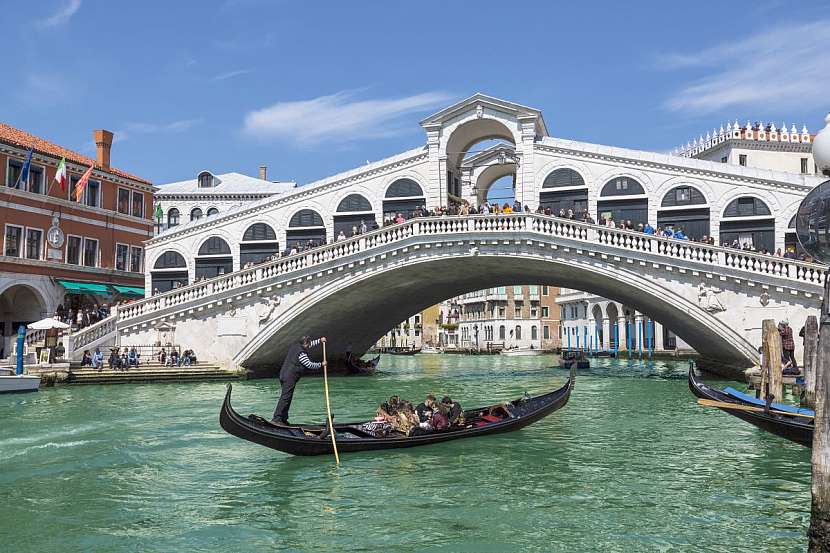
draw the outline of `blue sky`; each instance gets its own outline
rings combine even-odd
[[[199,170],[255,174],[260,163],[269,165],[269,178],[307,182],[424,144],[419,119],[478,91],[542,109],[551,135],[627,147],[666,151],[728,120],[770,120],[819,129],[830,104],[830,4],[767,1],[694,3],[544,2],[303,2],[242,0],[109,2],[102,0],[44,0],[36,2],[0,1],[5,16],[6,84],[0,88],[0,120],[91,155],[93,128],[114,130],[113,164],[161,184],[194,177]]]

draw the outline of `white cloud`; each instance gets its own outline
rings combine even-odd
[[[185,119],[162,124],[135,122],[127,123],[123,129],[114,132],[114,141],[119,142],[126,140],[135,135],[162,134],[172,134],[184,132],[202,122],[202,119]]]
[[[391,136],[401,133],[399,123],[402,116],[431,109],[448,101],[452,96],[441,92],[430,92],[399,98],[353,100],[354,91],[345,91],[308,100],[280,102],[259,110],[250,112],[245,116],[243,131],[247,135],[262,138],[278,138],[304,145],[316,144],[328,141],[337,142],[360,140]]]
[[[40,22],[39,25],[44,28],[60,26],[66,24],[80,8],[83,0],[69,0],[56,12],[50,17]]]
[[[669,70],[694,70],[706,72],[703,77],[688,83],[664,102],[668,110],[698,113],[708,113],[731,107],[760,107],[783,110],[827,105],[827,91],[830,86],[830,56],[826,56],[826,46],[830,40],[830,20],[811,23],[776,27],[744,38],[689,53],[670,53],[658,58],[658,67]]]
[[[215,75],[209,80],[214,82],[221,81],[233,78],[239,76],[251,73],[253,72],[253,69],[239,69]]]

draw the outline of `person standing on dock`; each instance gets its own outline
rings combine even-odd
[[[327,365],[324,359],[322,363],[311,361],[308,355],[308,349],[326,341],[325,336],[312,341],[308,336],[303,336],[300,340],[290,346],[279,375],[281,386],[281,392],[271,423],[288,425],[288,415],[295,387],[301,376],[304,369],[315,370]]]

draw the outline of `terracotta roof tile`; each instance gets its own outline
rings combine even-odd
[[[83,155],[16,128],[4,123],[0,122],[0,142],[5,142],[26,149],[33,147],[35,152],[59,158],[64,157],[68,161],[87,166],[94,164],[96,169],[102,172],[148,184],[153,184],[145,179],[112,167],[105,169],[92,158]]]

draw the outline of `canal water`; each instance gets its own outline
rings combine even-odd
[[[291,457],[229,436],[218,426],[218,410],[226,385],[222,383],[58,387],[23,396],[0,396],[0,550],[19,553],[53,551],[152,552],[397,551],[464,552],[805,551],[810,501],[810,451],[762,432],[723,413],[697,406],[686,385],[685,363],[602,360],[580,374],[568,406],[520,432],[407,450],[347,455],[338,470],[331,459]],[[413,358],[384,356],[381,377],[333,379],[330,385],[337,419],[371,417],[378,403],[395,392],[416,402],[428,393],[449,394],[466,407],[552,390],[565,382],[566,372],[552,367],[555,356],[517,358],[420,355]],[[276,382],[263,380],[234,383],[234,406],[241,412],[271,413],[275,402]],[[320,421],[324,412],[321,380],[307,377],[299,384],[291,414],[294,421]]]

